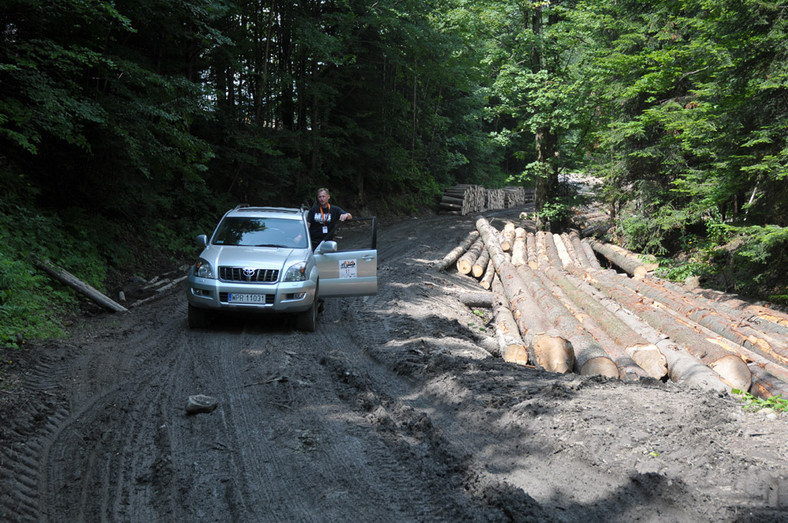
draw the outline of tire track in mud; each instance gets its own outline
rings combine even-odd
[[[171,325],[164,330],[157,329],[133,335],[121,346],[107,346],[108,350],[118,351],[118,358],[108,361],[101,351],[94,351],[87,365],[90,376],[97,382],[94,387],[83,381],[89,390],[76,389],[73,393],[78,402],[74,410],[45,443],[41,459],[41,469],[46,474],[41,483],[44,491],[41,498],[42,520],[60,521],[64,518],[76,520],[110,519],[156,519],[172,511],[167,502],[172,496],[159,496],[153,499],[152,490],[145,477],[151,473],[157,489],[165,488],[171,472],[167,465],[167,434],[158,428],[166,415],[165,388],[172,376],[170,371],[177,360],[177,326]]]
[[[482,515],[489,520],[506,520],[514,517],[546,521],[550,520],[533,499],[522,491],[504,484],[489,475],[482,466],[474,465],[471,455],[434,424],[431,413],[445,408],[441,405],[431,403],[411,384],[355,347],[350,351],[344,349],[341,354],[327,357],[326,365],[333,374],[338,394],[363,422],[364,431],[379,442],[370,448],[370,457],[376,468],[378,479],[407,517],[417,520],[474,520]],[[339,342],[347,344],[346,329],[322,329],[327,345]],[[349,352],[358,356],[346,359]]]

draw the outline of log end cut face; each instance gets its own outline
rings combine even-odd
[[[546,335],[536,335],[533,342],[534,358],[535,363],[540,367],[551,372],[566,373],[571,372],[574,366],[575,359],[574,350],[570,341],[558,336]]]

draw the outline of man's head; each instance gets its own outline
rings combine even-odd
[[[329,203],[330,195],[328,189],[324,188],[320,188],[317,192],[317,198],[318,202],[321,207],[325,207]]]

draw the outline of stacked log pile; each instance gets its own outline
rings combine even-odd
[[[502,189],[486,189],[486,209],[492,210],[501,209],[505,209],[505,191]]]
[[[477,185],[462,184],[456,185],[445,190],[439,206],[440,211],[446,213],[453,213],[463,215],[483,211],[485,207],[487,199],[487,194],[484,187]]]
[[[708,292],[692,291],[653,276],[654,267],[642,262],[632,253],[584,236],[574,229],[565,233],[531,232],[508,222],[499,232],[484,217],[477,217],[475,229],[464,242],[463,254],[454,257],[454,262],[438,265],[444,270],[457,261],[458,272],[476,278],[484,289],[490,290],[500,356],[508,361],[531,365],[555,372],[573,372],[628,380],[644,378],[668,379],[719,393],[740,388],[764,399],[781,393],[788,398],[788,314]],[[458,259],[465,257],[461,270]],[[620,269],[604,269],[603,264]]]
[[[523,186],[509,186],[503,188],[504,198],[504,204],[503,208],[510,208],[524,205],[526,203],[533,200],[533,191],[527,191]]]
[[[533,200],[533,191],[520,186],[510,186],[499,189],[486,189],[481,186],[475,185],[461,184],[446,189],[443,194],[439,205],[439,212],[464,215],[485,210],[494,210],[505,209],[524,205],[528,202]]]

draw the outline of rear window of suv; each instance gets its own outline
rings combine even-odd
[[[275,247],[292,248],[307,248],[307,238],[304,223],[298,220],[269,217],[248,217],[230,216],[223,219],[214,235],[212,243],[216,245],[233,246]]]

